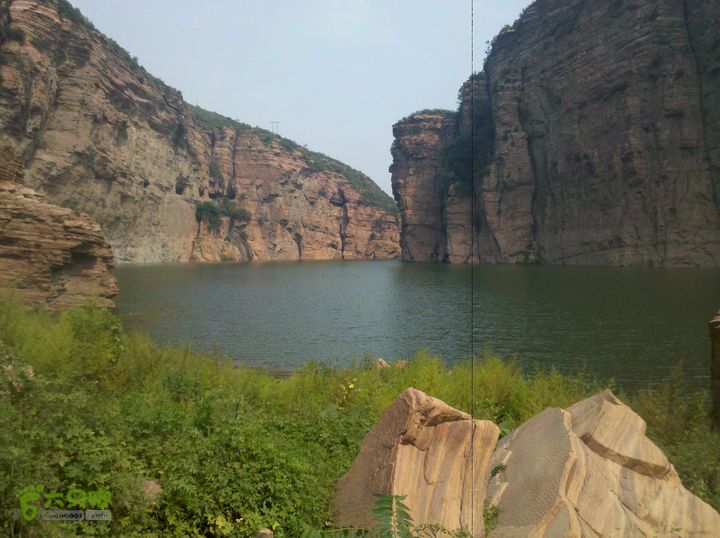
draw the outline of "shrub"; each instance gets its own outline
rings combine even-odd
[[[513,428],[548,406],[566,407],[605,386],[584,373],[564,376],[552,370],[522,371],[517,363],[486,356],[474,364],[474,390],[470,392],[471,368],[469,361],[449,368],[439,359],[421,353],[401,368],[377,369],[372,358],[340,369],[312,361],[281,379],[256,368],[234,367],[219,356],[195,354],[186,346],[155,347],[145,336],[123,331],[117,318],[108,311],[79,308],[57,315],[21,307],[16,301],[0,301],[0,447],[0,534],[36,537],[86,535],[167,536],[217,535],[253,537],[259,527],[272,527],[277,537],[297,537],[307,530],[332,528],[331,500],[335,484],[349,468],[366,433],[402,389],[414,386],[478,417],[496,420],[504,431]],[[712,430],[707,411],[708,393],[688,397],[677,374],[666,385],[624,399],[648,421],[648,434],[665,450],[688,488],[718,509],[720,476],[720,432]],[[61,523],[25,522],[18,518],[16,493],[25,486],[38,483],[55,490],[104,488],[112,492],[113,522]],[[142,482],[151,477],[163,487],[155,503],[146,502]]]
[[[223,180],[223,176],[218,162],[214,157],[210,162],[209,169],[209,174],[211,178],[218,180]]]
[[[282,147],[289,151],[300,151],[307,164],[305,168],[305,173],[317,173],[324,172],[337,173],[345,176],[350,184],[360,193],[363,202],[368,205],[378,207],[390,214],[397,215],[399,210],[393,199],[378,187],[368,176],[353,168],[324,154],[306,149],[295,142],[264,129],[246,124],[190,104],[186,105],[190,111],[198,120],[204,129],[211,130],[225,127],[233,129],[237,132],[249,130],[259,136],[262,143],[267,146],[271,145],[273,141],[277,141]]]
[[[8,41],[16,41],[20,43],[24,43],[25,38],[25,34],[20,28],[16,28],[9,25],[5,25],[0,28],[0,43]]]
[[[472,137],[457,129],[455,134],[448,142],[443,149],[441,173],[446,185],[457,184],[456,193],[460,195],[470,196],[473,180],[479,182],[489,171],[489,167],[493,159],[495,144],[495,131],[490,106],[482,96],[475,96],[475,101],[473,106]]]
[[[212,201],[206,201],[198,203],[196,207],[196,218],[198,222],[205,222],[211,232],[216,233],[219,231],[222,221],[222,217],[228,217],[230,221],[231,226],[237,221],[248,221],[250,217],[250,213],[239,205],[234,201],[223,198],[219,204]]]
[[[207,225],[209,230],[215,233],[218,231],[222,221],[220,207],[216,204],[210,201],[204,201],[198,203],[196,207],[196,218],[198,222],[205,222]]]

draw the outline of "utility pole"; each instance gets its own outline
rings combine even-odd
[[[273,132],[275,134],[279,134],[279,126],[280,122],[278,121],[271,121],[271,132]]]

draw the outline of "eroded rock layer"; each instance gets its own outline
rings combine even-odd
[[[393,201],[364,175],[331,159],[312,153],[284,138],[187,106],[179,93],[148,74],[123,49],[98,32],[63,0],[3,0],[3,25],[11,29],[0,42],[0,138],[22,157],[25,184],[46,194],[50,202],[87,213],[100,223],[118,261],[148,262],[169,261],[267,260],[387,258],[399,256],[399,231]],[[206,202],[206,213],[197,213],[197,202]]]
[[[463,86],[454,129],[438,137],[438,122],[450,123],[446,115],[417,114],[395,125],[393,185],[401,210],[403,258],[460,262],[659,266],[720,266],[720,28],[720,3],[711,1],[659,2],[648,0],[537,0],[496,37],[482,71]],[[458,156],[457,143],[475,144],[474,171],[468,153]],[[475,211],[470,215],[471,173],[474,177]],[[466,158],[465,177],[457,177],[458,159]],[[475,240],[474,257],[467,254],[472,235]],[[464,131],[473,117],[473,137]]]
[[[334,499],[335,523],[339,526],[371,527],[375,524],[371,513],[378,495],[407,495],[405,502],[417,524],[440,524],[449,529],[466,528],[482,528],[485,487],[489,477],[489,462],[499,431],[498,427],[489,421],[472,421],[470,416],[449,406],[443,402],[414,389],[406,389],[387,410],[379,422],[364,439],[359,455],[350,470],[339,482]]]
[[[22,300],[30,304],[47,306],[54,309],[91,305],[109,307],[115,306],[112,299],[118,292],[117,281],[112,273],[113,259],[109,244],[105,241],[99,225],[86,215],[80,215],[69,209],[47,204],[44,196],[16,182],[21,170],[14,160],[6,159],[7,153],[0,150],[0,292],[18,294]]]

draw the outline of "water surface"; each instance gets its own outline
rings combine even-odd
[[[470,356],[471,294],[471,267],[436,264],[403,263],[396,261],[356,261],[243,264],[123,265],[116,269],[121,291],[116,301],[120,315],[128,326],[143,330],[159,343],[190,343],[198,350],[215,350],[233,357],[239,363],[265,367],[294,368],[312,358],[342,365],[370,353],[387,359],[406,358],[425,348],[451,363]],[[615,378],[617,385],[629,391],[649,385],[662,379],[682,359],[689,382],[695,386],[708,384],[710,359],[707,323],[720,305],[720,271],[700,269],[573,268],[524,266],[480,266],[473,269],[475,351],[487,348],[504,357],[516,357],[525,367],[551,366],[568,373],[585,366],[599,376]]]

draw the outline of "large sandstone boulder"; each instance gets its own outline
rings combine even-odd
[[[490,535],[494,537],[557,536],[720,536],[720,514],[684,488],[674,468],[661,451],[645,435],[646,423],[636,414],[607,390],[566,409],[548,408],[501,440],[492,460],[492,466],[505,465],[504,470],[491,480],[488,489],[489,502],[499,508],[497,526]]]
[[[412,388],[403,392],[387,410],[377,425],[368,434],[362,444],[360,452],[349,472],[340,480],[336,491],[334,507],[336,524],[342,526],[369,527],[375,525],[371,515],[376,496],[385,494],[406,495],[405,501],[416,523],[439,523],[449,529],[475,527],[479,536],[482,528],[485,489],[489,476],[489,461],[499,433],[498,427],[489,421],[473,421],[469,415],[453,408],[441,401]]]
[[[439,523],[449,529],[470,528],[474,537],[486,536],[483,520],[485,509],[497,507],[497,516],[489,533],[489,537],[601,537],[720,536],[720,514],[684,488],[671,462],[645,435],[646,422],[607,390],[565,409],[547,408],[497,443],[498,428],[492,422],[472,420],[470,416],[416,390],[408,389],[391,405],[374,429],[369,432],[350,471],[340,480],[335,497],[335,519],[336,525],[366,527],[374,525],[370,514],[377,494],[407,495],[406,502],[416,523]]]
[[[0,292],[14,289],[25,302],[57,309],[89,304],[110,307],[114,306],[112,299],[118,292],[116,277],[112,274],[113,258],[109,244],[105,240],[99,225],[87,216],[47,203],[42,195],[17,183],[20,167],[4,150],[0,152]]]

